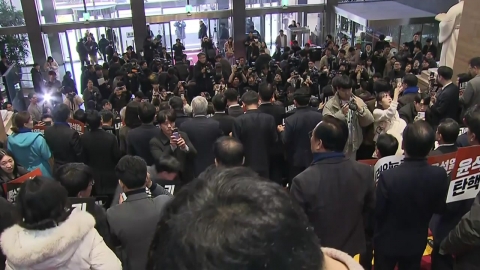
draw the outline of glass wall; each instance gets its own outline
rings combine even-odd
[[[1,14],[0,12],[0,26],[3,27],[16,26],[20,26],[25,25],[25,23],[23,13],[23,9],[20,0],[13,0],[9,1],[2,1],[1,0],[0,5],[5,5],[1,7],[2,12],[7,13],[5,14]]]

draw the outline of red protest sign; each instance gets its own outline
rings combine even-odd
[[[428,163],[434,166],[439,166],[444,168],[447,172],[449,175],[454,168],[457,152],[452,152],[454,153],[443,154],[445,155],[432,156],[428,157]]]
[[[70,128],[77,131],[80,135],[85,133],[85,124],[77,120],[73,119],[68,119],[67,121],[70,126]]]
[[[36,132],[44,134],[45,131],[47,127],[45,126],[41,126],[37,125],[32,128],[32,132]]]
[[[377,163],[378,159],[367,159],[365,160],[359,160],[358,162],[363,164],[367,164],[368,165],[373,166]]]
[[[5,192],[6,197],[9,202],[14,202],[19,189],[22,184],[26,181],[37,176],[41,176],[42,174],[40,168],[38,168],[24,175],[9,182],[3,184],[3,188]]]
[[[480,146],[473,146],[471,147],[459,148],[456,154],[455,161],[451,175],[452,180],[451,180],[447,196],[447,203],[450,202],[458,201],[475,198],[479,191],[480,181]]]

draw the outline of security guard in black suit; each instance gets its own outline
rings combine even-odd
[[[289,181],[297,175],[309,167],[313,159],[311,151],[309,134],[323,118],[322,114],[317,111],[312,109],[309,105],[310,99],[310,90],[304,87],[297,90],[294,94],[295,113],[286,119],[284,126],[278,126],[278,129],[281,134],[282,141],[284,142],[288,154],[287,159],[290,166],[289,169]]]
[[[284,107],[279,105],[273,104],[272,100],[274,93],[273,88],[269,85],[265,83],[261,83],[258,88],[260,99],[259,111],[270,115],[274,117],[275,123],[275,127],[283,124]],[[284,184],[282,179],[284,175],[286,175],[285,163],[283,147],[281,140],[277,140],[277,141],[270,156],[271,160],[270,167],[270,178],[274,181],[280,184]]]
[[[246,109],[246,113],[235,118],[232,132],[234,137],[240,140],[244,146],[245,152],[245,166],[250,168],[264,178],[269,178],[270,174],[270,155],[272,152],[278,138],[275,123],[274,117],[268,114],[261,112],[258,108],[259,95],[254,91],[248,91],[243,95],[241,99]]]

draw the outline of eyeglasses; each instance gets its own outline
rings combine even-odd
[[[313,131],[314,130],[308,132],[309,139],[310,138],[313,136]]]
[[[90,186],[94,186],[95,182],[93,179],[92,180],[89,184]]]

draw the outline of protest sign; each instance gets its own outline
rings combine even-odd
[[[480,146],[459,148],[457,152],[454,165],[451,176],[451,180],[447,196],[447,203],[452,202],[475,198],[479,191],[480,179]]]
[[[20,189],[20,186],[26,181],[37,176],[38,176],[42,175],[41,170],[38,168],[24,175],[9,182],[3,184],[3,188],[5,192],[6,197],[8,202],[14,203]]]
[[[85,211],[93,215],[94,214],[95,202],[95,197],[77,198],[79,197],[71,197],[69,198],[68,199],[69,207],[70,209],[75,208],[74,211]]]
[[[393,156],[388,156],[380,159],[375,163],[374,170],[374,178],[375,182],[377,182],[379,178],[380,172],[388,170],[397,167],[401,164],[403,163],[404,157],[403,155],[398,155]]]
[[[43,134],[44,134],[45,130],[48,127],[44,126],[39,126],[37,125],[32,128],[32,132],[37,132]]]
[[[434,166],[438,166],[443,167],[446,171],[449,176],[454,168],[457,152],[452,152],[454,153],[443,154],[445,155],[432,156],[428,157],[428,163]]]
[[[68,119],[67,121],[70,126],[71,129],[75,130],[81,135],[85,133],[85,124],[77,120],[73,119]]]

